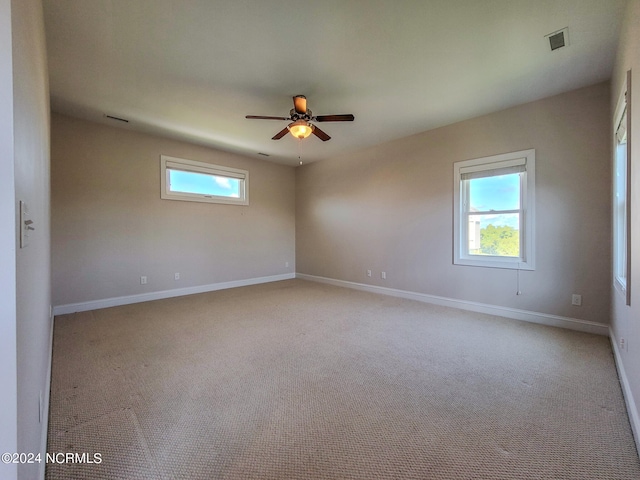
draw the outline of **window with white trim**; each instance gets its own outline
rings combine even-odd
[[[614,284],[627,298],[627,305],[629,300],[627,293],[628,267],[628,220],[629,216],[628,211],[629,196],[628,187],[628,169],[629,161],[627,148],[628,144],[628,108],[626,94],[624,91],[617,105],[615,116],[616,126],[614,137],[614,173],[613,224],[614,230],[613,234]]]
[[[161,155],[161,199],[227,204],[244,205],[249,205],[248,191],[249,172],[245,170]]]
[[[454,165],[454,264],[500,268],[531,270],[535,269],[535,236],[534,232],[535,180],[535,149],[457,162]]]

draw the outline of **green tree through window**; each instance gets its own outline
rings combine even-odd
[[[519,257],[519,230],[507,225],[497,226],[491,224],[480,230],[481,241],[479,254],[515,257]]]

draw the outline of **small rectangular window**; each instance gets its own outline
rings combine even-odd
[[[533,270],[534,266],[534,222],[535,150],[523,151],[454,163],[455,182],[454,187],[454,264]]]
[[[243,205],[248,205],[248,171],[162,155],[161,160],[161,199]]]

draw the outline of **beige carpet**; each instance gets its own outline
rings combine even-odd
[[[47,479],[452,479],[592,479],[639,480],[640,466],[607,338],[297,280],[293,280],[56,317],[48,452],[102,453],[102,464],[47,465]]]

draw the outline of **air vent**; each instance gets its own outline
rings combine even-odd
[[[551,33],[545,36],[548,40],[551,51],[559,49],[569,45],[568,27],[564,27],[566,28]]]
[[[104,115],[106,118],[122,122],[127,123],[129,123],[129,120],[123,118],[112,116],[113,115],[104,114]]]

